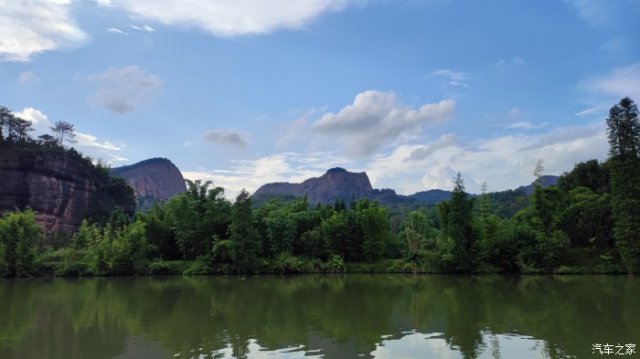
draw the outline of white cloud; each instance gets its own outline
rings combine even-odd
[[[339,166],[347,166],[350,162],[345,159],[326,152],[303,154],[292,152],[288,152],[261,157],[251,160],[234,160],[229,170],[214,170],[208,171],[200,168],[194,171],[183,171],[183,175],[186,179],[195,180],[212,180],[215,186],[225,187],[225,195],[229,198],[234,198],[243,188],[252,193],[264,184],[275,182],[288,182],[299,183],[308,178],[320,176],[329,168]]]
[[[401,194],[409,194],[430,189],[452,190],[455,174],[460,171],[465,181],[467,191],[478,194],[482,182],[487,181],[492,191],[511,189],[531,183],[536,162],[541,157],[545,162],[545,174],[558,174],[572,169],[575,163],[594,158],[602,159],[606,157],[608,147],[605,134],[605,125],[602,120],[584,125],[547,129],[543,132],[533,134],[529,133],[509,134],[470,141],[458,138],[452,133],[443,135],[429,143],[421,144],[402,144],[385,154],[378,155],[364,162],[358,162],[336,155],[337,150],[308,153],[286,152],[248,160],[231,160],[229,166],[213,170],[201,168],[183,172],[185,178],[193,179],[213,180],[215,185],[225,187],[228,198],[233,198],[243,187],[252,193],[263,184],[274,182],[292,182],[299,183],[308,178],[322,175],[329,168],[339,166],[354,172],[366,171],[374,188],[392,188]]]
[[[508,112],[508,116],[511,118],[517,118],[521,116],[522,114],[522,110],[518,107],[514,107]]]
[[[106,150],[113,151],[118,151],[122,150],[122,147],[113,144],[107,141],[103,142],[99,142],[96,136],[75,131],[75,139],[80,146],[93,147]]]
[[[34,129],[40,132],[44,132],[48,131],[51,124],[46,114],[32,107],[27,107],[21,111],[14,114],[21,118],[32,122],[32,125]]]
[[[133,25],[134,24],[130,25],[130,28],[139,31],[147,32],[152,33],[157,31],[152,27],[148,25],[139,26],[137,25]]]
[[[604,114],[606,110],[606,106],[592,106],[592,107],[582,110],[575,114],[575,116],[582,117],[590,117]]]
[[[527,121],[518,121],[505,126],[505,129],[514,129],[527,130],[540,129],[546,127],[549,123],[545,122],[537,124]]]
[[[129,33],[122,30],[118,28],[112,27],[108,28],[105,30],[109,33],[121,35],[129,35]]]
[[[217,144],[241,148],[244,148],[249,144],[247,139],[248,135],[244,132],[234,129],[214,129],[206,132],[203,137],[205,141]]]
[[[86,40],[87,36],[82,30],[77,27],[69,13],[72,0],[0,0],[0,49],[0,61],[29,61],[33,55],[60,48],[78,45]]]
[[[420,145],[416,148],[411,151],[409,157],[405,158],[404,161],[412,161],[421,160],[428,157],[437,151],[448,147],[456,143],[456,137],[454,133],[450,133],[442,136],[435,141],[428,145]]]
[[[162,92],[163,83],[159,77],[138,66],[128,66],[124,67],[110,67],[104,72],[84,77],[89,83],[97,85],[97,89],[90,101],[111,111],[119,113],[125,113],[132,112]]]
[[[493,190],[499,191],[530,183],[533,179],[532,173],[537,159],[542,158],[545,162],[545,174],[558,174],[572,169],[575,163],[594,158],[602,159],[606,157],[608,147],[605,134],[605,126],[603,120],[586,125],[555,128],[539,134],[517,134],[481,139],[469,142],[458,140],[452,142],[445,140],[444,136],[427,145],[400,145],[389,154],[376,157],[366,168],[374,186],[395,187],[400,193],[408,194],[429,189],[451,189],[451,180],[457,171],[461,172],[466,182],[467,191],[478,192],[483,181],[487,181]],[[431,147],[439,149],[429,152],[425,150]],[[415,152],[422,153],[422,156],[415,156]],[[446,146],[438,145],[445,142]]]
[[[426,104],[416,109],[399,104],[395,94],[391,92],[367,91],[357,95],[353,103],[343,108],[337,113],[326,113],[311,125],[313,131],[318,134],[337,137],[344,142],[348,152],[357,155],[370,155],[384,145],[414,134],[426,123],[445,119],[451,116],[455,107],[455,102],[451,100],[445,100],[432,104]]]
[[[19,74],[18,79],[18,84],[21,86],[27,86],[37,84],[40,80],[40,78],[30,71],[24,71]]]
[[[468,81],[472,78],[471,74],[463,72],[459,72],[448,69],[442,69],[433,72],[427,77],[444,78],[449,85],[456,86],[468,87]]]
[[[614,11],[614,3],[617,1],[605,0],[564,0],[571,5],[576,12],[577,16],[591,25],[596,26],[603,25],[609,23]]]
[[[518,55],[517,55],[510,59],[501,59],[496,62],[492,64],[492,66],[502,68],[506,67],[508,68],[512,67],[516,67],[523,64],[525,60]]]
[[[268,33],[281,29],[298,29],[324,13],[341,10],[354,3],[362,3],[364,0],[273,0],[269,1],[257,0],[237,0],[233,1],[213,0],[98,0],[99,4],[122,9],[137,18],[169,25],[192,26],[200,28],[217,36],[230,37],[243,35]]]
[[[79,146],[87,154],[95,158],[106,158],[107,163],[127,161],[128,159],[117,154],[125,148],[121,145],[116,145],[108,141],[104,141],[100,142],[96,136],[75,130],[75,140],[77,141],[74,146]],[[52,121],[49,120],[48,116],[41,111],[32,107],[27,107],[21,111],[14,113],[19,117],[31,121],[35,130],[35,137],[46,133],[51,134]]]
[[[605,95],[607,96],[620,98],[628,96],[636,100],[640,100],[640,62],[623,67],[619,67],[614,69],[607,74],[599,77],[587,82],[586,87],[593,92]]]

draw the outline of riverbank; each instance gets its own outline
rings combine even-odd
[[[208,257],[200,257],[195,260],[166,260],[158,259],[139,263],[136,267],[124,272],[104,274],[95,271],[89,263],[70,260],[62,250],[42,256],[37,262],[33,276],[59,276],[64,277],[99,276],[192,275],[257,274],[325,274],[348,273],[395,273],[418,274],[462,274],[458,272],[446,271],[438,267],[437,262],[424,257],[418,260],[404,259],[386,259],[371,263],[365,262],[344,262],[340,256],[333,256],[326,260],[301,258],[290,255],[282,255],[275,259],[259,258],[255,263],[254,269],[250,271],[241,271],[232,263],[216,263]],[[627,274],[626,270],[610,256],[599,251],[584,248],[575,249],[568,253],[562,265],[546,271],[522,264],[517,271],[506,271],[485,265],[472,272],[463,274]]]

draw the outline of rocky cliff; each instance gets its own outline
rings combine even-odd
[[[117,181],[112,181],[105,169],[98,168],[73,150],[66,150],[59,147],[49,148],[33,144],[11,145],[0,146],[0,213],[30,208],[35,211],[37,221],[47,234],[59,232],[72,233],[78,228],[84,218],[96,219],[107,214],[117,206],[130,213],[135,209],[131,191]]]
[[[178,168],[169,160],[165,158],[152,158],[132,165],[114,168],[110,170],[111,175],[117,176],[123,178],[133,189],[138,202],[138,208],[142,210],[148,209],[155,201],[165,201],[178,194],[185,192],[186,188],[184,179]]]
[[[301,183],[274,183],[266,184],[261,187],[254,193],[254,197],[258,198],[268,195],[274,195],[302,197],[306,195],[309,203],[332,203],[336,199],[341,199],[349,203],[353,199],[365,198],[373,189],[366,173],[357,173],[349,172],[342,168],[334,168],[329,170],[323,176],[308,179]]]

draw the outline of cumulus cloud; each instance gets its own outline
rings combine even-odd
[[[204,136],[205,141],[217,144],[241,148],[244,148],[248,145],[247,134],[241,131],[234,129],[214,129],[206,132]]]
[[[345,141],[347,150],[351,153],[357,155],[369,155],[384,145],[421,129],[422,125],[429,122],[445,119],[451,116],[455,107],[455,102],[451,100],[445,100],[432,104],[426,104],[416,109],[400,104],[393,92],[367,91],[357,95],[353,103],[343,108],[337,113],[326,113],[311,125],[312,130],[318,134],[336,136]]]
[[[626,66],[615,68],[607,74],[596,78],[587,82],[587,88],[593,92],[618,98],[628,96],[635,99],[640,99],[640,62]]]
[[[575,163],[594,158],[602,159],[606,157],[608,147],[605,134],[605,125],[603,120],[585,125],[554,128],[538,134],[510,134],[467,142],[459,140],[453,142],[440,138],[429,144],[422,145],[408,144],[399,146],[387,155],[377,157],[367,166],[366,170],[374,184],[394,187],[401,193],[408,194],[429,189],[452,189],[450,181],[459,170],[465,179],[468,191],[479,192],[482,181],[487,181],[493,190],[499,191],[530,183],[533,179],[532,173],[537,159],[542,158],[545,162],[545,173],[558,174],[572,169]],[[427,151],[431,147],[439,149],[432,151]]]
[[[200,28],[217,36],[228,37],[244,35],[269,33],[281,29],[298,29],[323,14],[329,12],[339,11],[354,3],[361,3],[363,0],[300,0],[296,1],[282,0],[265,1],[261,0],[237,0],[233,1],[215,0],[97,0],[98,4],[114,8],[119,8],[131,14],[134,18],[143,19],[168,25],[192,26]]]
[[[454,144],[456,140],[456,136],[452,133],[450,133],[442,136],[435,141],[428,145],[422,145],[412,150],[410,154],[404,161],[418,161],[424,159],[428,157],[437,151],[448,147]]]
[[[472,78],[471,74],[463,72],[454,71],[449,69],[443,69],[432,72],[428,77],[433,78],[441,78],[446,80],[449,85],[456,86],[468,87],[468,81]]]
[[[88,76],[84,78],[88,82],[97,86],[97,89],[91,98],[92,103],[102,106],[111,111],[123,114],[135,111],[137,108],[146,103],[154,97],[162,92],[163,83],[159,77],[138,66],[128,66],[124,67],[110,67],[105,71],[101,73]]]
[[[69,13],[73,0],[0,0],[0,49],[0,61],[29,61],[32,56],[43,52],[76,45],[86,40],[87,36],[82,30],[78,28]]]
[[[32,122],[32,126],[36,131],[44,132],[48,131],[51,124],[46,114],[32,107],[28,107],[20,111],[15,113],[15,115],[21,118]]]

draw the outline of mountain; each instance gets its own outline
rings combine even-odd
[[[111,175],[121,177],[133,188],[138,204],[138,209],[143,210],[150,208],[154,202],[161,201],[165,201],[178,194],[185,192],[186,188],[184,179],[178,168],[169,160],[165,158],[152,158],[131,165],[113,168],[109,171]]]
[[[444,190],[436,189],[424,191],[407,196],[418,201],[423,202],[430,204],[436,204],[440,202],[449,200],[452,196],[453,192]]]
[[[117,207],[123,209],[126,213],[133,214],[135,207],[135,200],[132,191],[122,180],[111,178],[105,168],[94,166],[90,159],[84,158],[73,149],[67,149],[57,146],[45,146],[34,143],[0,143],[0,214],[9,211],[31,209],[36,212],[36,220],[47,235],[60,232],[69,233],[75,232],[85,217],[96,221],[106,216]]]
[[[254,203],[265,203],[268,199],[276,197],[284,199],[307,196],[309,203],[331,204],[337,199],[341,199],[348,203],[352,200],[367,198],[392,207],[412,208],[424,204],[433,205],[450,199],[452,195],[451,191],[436,189],[419,192],[408,196],[396,194],[393,189],[373,189],[366,173],[354,173],[341,168],[332,168],[320,177],[308,179],[301,183],[289,183],[285,182],[265,184],[253,194]],[[533,193],[534,183],[527,186],[522,186],[515,190],[490,193],[491,201],[496,203],[498,212],[511,214],[522,208],[526,203],[526,197]],[[557,184],[558,176],[545,175],[539,178],[544,187]]]
[[[553,185],[557,185],[559,176],[549,175],[544,175],[539,178],[540,184],[544,187],[552,186]],[[535,181],[530,184],[526,186],[521,186],[515,189],[516,192],[524,192],[527,196],[533,194],[535,187]]]
[[[303,197],[306,195],[309,203],[332,203],[336,199],[341,199],[348,203],[353,199],[357,199],[365,197],[373,189],[366,173],[357,173],[349,172],[342,168],[332,168],[319,178],[310,178],[299,184],[284,182],[266,184],[262,186],[254,193],[253,197],[259,200],[262,198],[270,196],[285,196]]]

